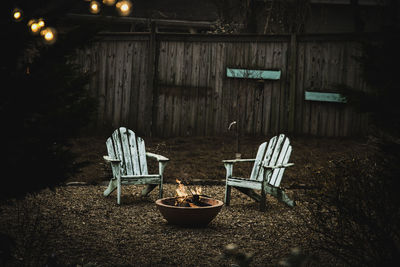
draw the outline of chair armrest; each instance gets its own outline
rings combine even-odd
[[[223,163],[231,163],[231,164],[239,162],[253,162],[256,160],[254,159],[232,159],[230,160],[222,160]]]
[[[164,162],[169,161],[169,159],[161,155],[156,154],[148,152],[146,152],[146,156],[153,158],[160,162]]]
[[[103,156],[104,160],[108,161],[106,162],[115,163],[120,163],[121,161],[120,159],[116,159],[112,158],[109,156]]]
[[[266,165],[262,165],[262,167],[269,169],[285,168],[288,167],[294,166],[294,163],[287,163],[285,164],[281,164],[272,166]]]

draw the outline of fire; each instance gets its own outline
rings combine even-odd
[[[189,205],[191,207],[197,207],[199,206],[193,203],[194,202],[199,202],[201,195],[202,191],[201,187],[197,187],[194,189],[187,189],[186,187],[180,180],[176,179],[177,184],[178,182],[178,187],[176,190],[175,202],[175,206],[185,206]]]

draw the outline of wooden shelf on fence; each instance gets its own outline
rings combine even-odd
[[[305,92],[305,100],[312,101],[331,102],[342,103],[346,103],[347,101],[347,99],[342,95],[338,93],[317,92],[306,91]]]
[[[226,71],[226,76],[232,78],[242,78],[249,79],[268,80],[279,80],[281,76],[281,71],[279,70],[261,70],[245,69],[227,68]]]

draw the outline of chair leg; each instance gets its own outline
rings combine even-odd
[[[113,178],[114,179],[111,179],[107,188],[103,193],[104,196],[107,196],[111,194],[117,187],[117,180]]]
[[[121,183],[122,182],[118,181],[117,190],[117,204],[120,205],[121,199]]]
[[[233,169],[233,163],[224,163],[224,166],[226,170],[226,184],[225,193],[225,197],[224,201],[226,206],[229,206],[230,204],[230,200],[231,186],[228,185],[228,178],[232,177]]]
[[[229,206],[230,205],[230,201],[231,185],[230,187],[227,183],[226,185],[225,192],[225,197],[224,201],[226,206]]]
[[[157,185],[158,184],[149,184],[142,190],[141,194],[143,197],[147,196]]]
[[[266,186],[266,192],[277,198],[279,201],[284,203],[290,207],[294,207],[296,205],[295,201],[291,200],[284,191],[280,188],[270,186]]]
[[[266,194],[264,186],[262,186],[261,192],[260,207],[260,211],[266,211]]]
[[[160,183],[159,186],[159,199],[163,198],[163,183]]]

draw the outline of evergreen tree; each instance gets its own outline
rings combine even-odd
[[[76,24],[73,29],[58,35],[58,40],[52,45],[45,45],[40,38],[29,33],[27,22],[30,16],[41,16],[50,24],[60,28],[61,15],[67,11],[65,1],[60,1],[60,5],[54,5],[54,1],[24,1],[1,3],[8,6],[2,10],[7,12],[1,16],[1,26],[3,37],[1,54],[0,71],[2,80],[0,103],[0,120],[3,126],[1,133],[1,161],[3,174],[2,181],[8,185],[1,187],[1,198],[23,196],[28,192],[32,192],[59,184],[76,171],[78,166],[74,165],[74,156],[67,141],[78,134],[82,128],[89,124],[92,117],[95,113],[96,104],[86,89],[90,76],[80,72],[79,67],[73,64],[74,51],[81,46],[88,43],[89,39],[94,34],[96,30],[89,31]],[[24,19],[18,22],[13,21],[11,15],[15,3],[23,12]]]

